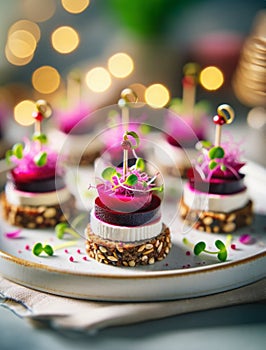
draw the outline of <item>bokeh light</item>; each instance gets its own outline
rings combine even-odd
[[[161,108],[165,106],[169,101],[170,99],[170,95],[169,91],[164,85],[160,84],[153,84],[148,87],[145,92],[145,99],[147,104],[154,108]]]
[[[134,63],[132,59],[128,54],[124,53],[117,53],[115,54],[109,58],[108,63],[108,68],[111,74],[115,77],[120,78],[124,78],[130,75],[133,71],[134,67]]]
[[[34,55],[34,54],[31,55],[27,57],[21,58],[14,55],[9,48],[8,45],[6,45],[5,50],[5,56],[8,62],[14,65],[18,66],[22,66],[28,64],[32,59]]]
[[[36,22],[43,22],[51,18],[54,14],[56,10],[56,4],[55,0],[23,0],[25,1],[21,2],[22,10],[26,18]]]
[[[73,52],[78,46],[80,41],[79,36],[79,35],[75,30],[75,29],[69,26],[61,26],[54,31],[51,36],[51,40],[53,48],[60,53],[65,54],[67,54]]]
[[[96,67],[87,72],[85,80],[88,87],[90,89],[95,92],[103,92],[107,90],[111,85],[111,77],[109,73],[105,68],[101,67]]]
[[[50,66],[42,66],[37,69],[33,72],[32,79],[32,84],[35,89],[36,90],[41,93],[46,94],[52,93],[57,90],[60,84],[60,76],[57,70],[54,68]]]
[[[34,52],[36,48],[36,40],[34,36],[29,32],[25,30],[18,30],[13,32],[13,33],[9,35],[7,45],[9,49],[12,53],[15,56],[19,58],[25,58],[31,56]]]
[[[27,20],[19,20],[17,21],[11,25],[8,31],[8,37],[14,32],[18,31],[19,30],[24,30],[31,33],[34,37],[37,43],[39,42],[41,34],[40,27],[34,22]]]
[[[61,0],[61,3],[64,9],[68,12],[73,14],[77,14],[82,12],[89,6],[90,2],[89,0]]]
[[[140,83],[132,83],[134,84],[130,84],[129,87],[137,96],[137,102],[145,102],[145,98],[146,86]]]
[[[35,120],[34,119],[32,116],[32,112],[36,109],[35,104],[33,101],[29,100],[24,100],[20,102],[14,107],[14,118],[16,121],[18,123],[24,126],[28,126],[34,123]]]
[[[223,85],[224,81],[224,77],[222,71],[218,68],[214,66],[208,66],[201,71],[199,78],[199,80],[202,86],[207,90],[216,90],[218,89]]]

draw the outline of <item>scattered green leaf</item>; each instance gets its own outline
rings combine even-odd
[[[42,253],[43,249],[42,243],[36,243],[33,248],[32,251],[34,255],[38,256]]]
[[[59,239],[63,239],[65,234],[65,233],[69,233],[71,235],[76,238],[80,238],[80,235],[67,223],[60,223],[55,226],[56,237]]]
[[[47,255],[52,256],[54,253],[53,248],[49,245],[45,245],[43,248],[44,251]]]
[[[38,256],[43,252],[44,252],[48,255],[51,256],[55,253],[54,252],[53,248],[49,245],[43,245],[43,244],[39,242],[35,244],[32,250],[33,254],[37,256]]]
[[[68,226],[68,224],[66,223],[60,223],[56,225],[55,228],[56,235],[58,239],[62,239],[64,235],[65,231],[65,230]]]
[[[217,258],[221,261],[223,262],[226,261],[227,257],[227,250],[226,246],[221,240],[217,240],[215,241],[215,245],[218,249],[218,251],[212,251],[206,250],[206,243],[201,241],[202,242],[198,242],[193,248],[193,244],[186,238],[183,238],[183,242],[184,244],[189,246],[192,248],[195,255],[198,255],[204,252],[208,254],[213,254],[213,255],[217,254]]]
[[[199,242],[194,246],[194,250],[193,250],[195,255],[198,255],[205,250],[206,246],[207,245],[203,242]]]
[[[227,257],[227,250],[225,250],[227,249],[223,250],[219,252],[218,252],[217,256],[219,260],[223,262],[226,261]]]

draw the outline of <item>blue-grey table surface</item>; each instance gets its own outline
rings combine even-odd
[[[104,329],[92,334],[88,333],[61,332],[45,328],[34,327],[5,308],[0,308],[0,350],[15,350],[19,349],[38,350],[54,349],[59,350],[87,349],[100,350],[138,349],[143,350],[171,349],[190,350],[202,349],[229,350],[264,350],[266,342],[266,303],[255,303],[192,313],[131,325]]]

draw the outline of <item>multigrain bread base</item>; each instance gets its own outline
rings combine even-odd
[[[62,203],[56,205],[46,206],[48,205],[34,206],[14,205],[9,203],[6,198],[4,191],[1,195],[1,202],[2,206],[3,218],[10,224],[15,226],[33,229],[38,228],[44,228],[53,227],[57,224],[61,222],[67,222],[75,213],[75,199],[73,195],[66,201]]]
[[[90,225],[87,226],[85,232],[87,240],[86,243],[86,250],[89,256],[99,262],[115,266],[126,266],[132,267],[140,265],[146,265],[153,264],[157,261],[163,260],[169,252],[171,247],[171,240],[169,228],[163,224],[161,233],[152,239],[134,242],[122,242],[106,240],[94,234],[91,230]]]
[[[207,211],[191,209],[190,207],[186,205],[183,198],[181,198],[180,205],[180,214],[185,223],[200,231],[204,231],[208,233],[231,233],[241,227],[251,224],[253,219],[253,212],[252,208],[253,204],[251,200],[243,207],[239,209],[231,211],[227,213],[221,212]]]

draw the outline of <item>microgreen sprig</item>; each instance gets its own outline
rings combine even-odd
[[[21,143],[17,143],[13,145],[12,149],[8,150],[6,153],[6,160],[9,165],[10,163],[10,159],[13,155],[14,156],[18,159],[22,159],[23,157],[23,145]]]
[[[72,246],[74,246],[77,244],[77,240],[66,242],[62,244],[52,247],[51,245],[47,244],[42,244],[41,242],[37,242],[33,247],[32,249],[32,253],[37,256],[40,256],[43,252],[47,254],[49,256],[53,256],[55,251],[61,249]]]
[[[152,191],[157,190],[155,191],[162,192],[163,190],[163,185],[155,187],[150,186],[152,182],[156,179],[157,175],[148,181],[144,181],[141,177],[141,172],[142,174],[145,170],[145,161],[141,158],[137,158],[135,163],[131,168],[130,166],[130,171],[132,171],[136,170],[140,175],[140,177],[133,173],[130,173],[125,177],[123,181],[121,181],[122,175],[113,167],[108,167],[104,169],[101,175],[103,179],[108,181],[112,183],[112,189],[115,190],[119,188],[119,187],[123,187],[130,190],[130,186],[132,186],[136,185],[140,182],[143,187],[146,191]],[[133,189],[136,191],[143,191],[141,190]],[[116,180],[115,182],[113,181]]]
[[[67,223],[60,223],[55,226],[56,237],[59,239],[63,239],[65,234],[68,233],[74,237],[76,238],[80,238],[80,235]]]
[[[71,235],[75,238],[81,238],[81,237],[75,229],[76,229],[79,224],[83,219],[84,218],[84,214],[80,214],[72,221],[71,226],[67,223],[66,222],[60,223],[55,226],[55,230],[57,238],[59,239],[63,239],[65,234],[65,233],[69,233]]]
[[[193,249],[194,254],[197,256],[203,252],[204,252],[208,254],[217,255],[217,258],[221,261],[223,262],[226,261],[227,257],[227,250],[226,246],[221,240],[217,240],[215,241],[215,245],[218,250],[219,251],[210,251],[206,249],[206,243],[202,241],[199,242],[195,245],[192,244],[187,238],[183,238],[183,243],[192,247]]]
[[[38,256],[43,252],[45,252],[48,256],[52,256],[54,254],[54,250],[51,245],[45,244],[43,245],[40,241],[33,246],[32,251],[34,255]]]

